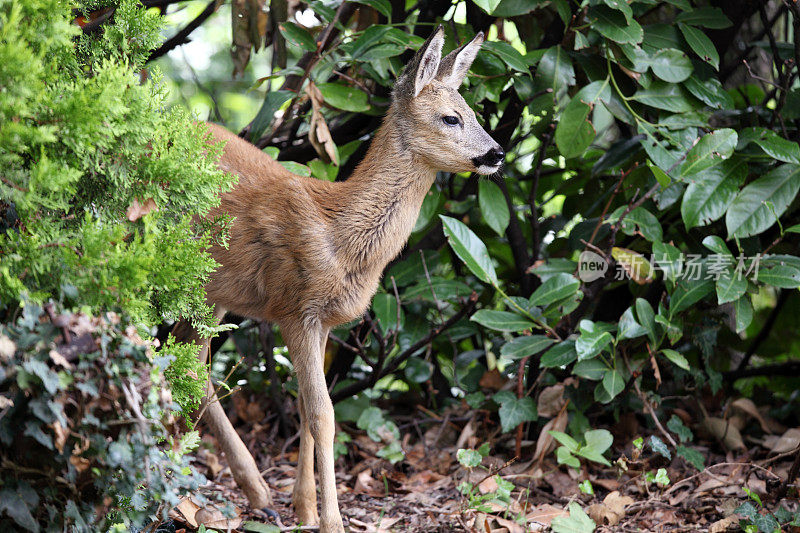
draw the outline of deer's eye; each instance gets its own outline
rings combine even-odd
[[[442,117],[442,121],[446,124],[452,126],[458,125],[459,123],[459,118],[455,116],[449,115],[447,115]]]

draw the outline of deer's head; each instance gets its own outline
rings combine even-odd
[[[454,172],[476,172],[482,174],[491,174],[499,170],[505,155],[502,149],[479,124],[473,111],[458,92],[459,88],[483,42],[483,32],[479,33],[469,42],[456,49],[442,59],[441,52],[444,41],[444,30],[440,25],[418,51],[411,63],[407,66],[395,85],[390,119],[396,120],[403,141],[414,154],[427,162],[433,169]]]

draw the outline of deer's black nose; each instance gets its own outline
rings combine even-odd
[[[472,160],[476,167],[485,166],[493,167],[499,164],[504,160],[505,152],[499,146],[491,149],[483,155]]]

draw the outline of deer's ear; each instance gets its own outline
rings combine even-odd
[[[444,28],[440,25],[422,46],[418,52],[414,62],[412,64],[415,70],[412,71],[413,81],[413,93],[415,97],[433,80],[438,71],[441,59],[441,52],[444,42]]]
[[[484,36],[483,32],[479,32],[472,40],[449,53],[441,62],[439,66],[436,78],[454,89],[458,89],[477,55],[484,40]]]

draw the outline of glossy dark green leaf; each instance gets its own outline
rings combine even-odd
[[[534,84],[537,90],[553,89],[553,96],[557,103],[566,92],[568,87],[575,84],[575,73],[570,59],[566,51],[559,46],[555,46],[548,49],[541,58],[538,64],[537,73],[534,79]]]
[[[418,357],[412,357],[407,360],[404,370],[404,373],[409,380],[415,383],[423,383],[429,380],[433,373],[433,364]]]
[[[723,216],[734,199],[747,174],[747,166],[743,160],[729,159],[714,167],[688,178],[689,184],[683,197],[681,208],[681,214],[685,225],[687,229],[708,224]]]
[[[640,89],[633,95],[632,99],[644,104],[655,108],[678,113],[692,111],[695,107],[687,92],[680,85],[663,82],[653,82],[648,89]]]
[[[391,3],[387,0],[355,0],[355,2],[361,4],[369,6],[373,8],[377,11],[383,15],[387,17],[387,19],[391,19]]]
[[[733,100],[723,87],[719,80],[715,78],[711,78],[707,80],[702,80],[697,77],[690,77],[683,82],[684,87],[694,96],[707,105],[716,109],[725,109],[732,108],[734,104]],[[706,127],[707,119],[704,119],[701,127]]]
[[[684,178],[700,172],[720,163],[731,156],[737,144],[738,139],[737,134],[733,129],[727,128],[723,128],[712,132],[702,137],[691,149],[687,154],[684,162],[681,167],[681,174]]]
[[[532,305],[543,307],[564,299],[572,295],[577,292],[580,286],[580,281],[570,274],[560,273],[549,278],[541,284],[532,295],[530,301]]]
[[[499,57],[510,68],[519,72],[527,73],[529,66],[524,57],[512,46],[510,44],[503,41],[486,41],[483,45],[483,49],[490,51]]]
[[[678,83],[683,81],[691,76],[693,69],[691,61],[687,55],[680,50],[670,48],[660,50],[652,57],[650,65],[654,73],[662,80],[672,83]]]
[[[740,299],[734,302],[735,322],[735,329],[737,333],[746,329],[752,321],[753,315],[753,309],[750,297],[748,294],[744,294]]]
[[[479,180],[479,203],[482,215],[489,226],[500,236],[504,235],[506,229],[510,220],[510,213],[504,196],[499,186],[493,182],[485,179]]]
[[[485,245],[466,225],[459,221],[450,217],[439,215],[443,223],[444,232],[447,237],[451,247],[456,254],[481,281],[491,284],[497,284],[497,275]]]
[[[569,364],[577,359],[577,353],[575,349],[575,340],[569,339],[560,342],[556,344],[543,354],[540,363],[540,367],[547,368],[561,367]]]
[[[274,116],[283,104],[289,100],[294,96],[294,92],[286,90],[267,91],[267,93],[261,106],[252,123],[249,135],[251,142],[255,142],[259,140],[261,136],[274,120]]]
[[[716,291],[719,305],[738,300],[745,294],[748,283],[744,276],[731,271],[721,274],[716,281]]]
[[[712,41],[706,36],[704,32],[694,27],[680,22],[678,25],[686,41],[695,53],[702,59],[712,65],[715,69],[719,70],[719,55]]]
[[[717,7],[703,7],[696,8],[691,11],[684,12],[678,15],[677,20],[679,22],[712,29],[720,29],[729,27],[732,23],[725,15],[721,9]]]
[[[317,50],[317,45],[314,39],[306,29],[292,22],[287,22],[279,23],[279,30],[289,44],[290,43],[306,51],[312,52]]]
[[[473,0],[476,5],[487,13],[491,15],[494,11],[500,4],[500,0]]]
[[[643,37],[643,31],[639,23],[634,20],[626,20],[626,16],[621,12],[603,5],[596,5],[589,8],[587,17],[591,23],[591,27],[599,32],[605,37],[618,43],[629,43],[633,44],[641,42]]]
[[[333,82],[328,83],[322,83],[317,86],[324,99],[325,103],[333,107],[347,111],[358,112],[368,111],[370,107],[368,101],[367,94],[357,88]]]
[[[670,303],[670,312],[672,316],[688,308],[715,290],[715,283],[711,280],[693,280],[681,279],[676,286],[671,296]]]
[[[791,265],[776,265],[770,268],[763,268],[759,269],[757,279],[761,282],[771,286],[789,289],[800,287],[800,269]]]
[[[511,359],[519,359],[533,355],[540,352],[553,344],[555,340],[543,335],[533,335],[517,337],[506,343],[502,346],[500,354]]]
[[[741,190],[732,203],[726,214],[726,223],[729,239],[735,236],[741,238],[758,234],[772,226],[783,213],[794,199],[800,189],[800,166],[791,164],[784,164],[751,183]]]
[[[505,311],[488,310],[482,309],[473,314],[470,320],[478,323],[488,328],[498,331],[513,332],[517,332],[531,329],[535,326],[530,320],[518,314]]]

